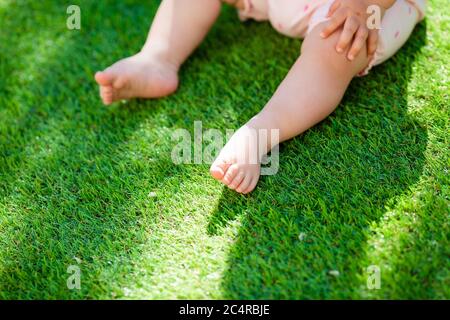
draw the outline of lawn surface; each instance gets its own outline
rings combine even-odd
[[[93,78],[94,72],[140,49],[159,1],[138,0],[116,1],[80,1],[83,29],[71,31],[66,28],[66,4],[59,1],[0,1],[0,298],[101,298],[236,298],[450,298],[449,184],[449,25],[450,8],[446,0],[431,0],[427,19],[419,25],[405,47],[393,59],[374,69],[368,77],[354,79],[339,109],[314,129],[282,145],[279,174],[262,178],[256,191],[246,197],[231,192],[209,177],[208,165],[174,165],[171,159],[172,133],[180,127],[193,132],[193,121],[203,121],[203,128],[236,129],[263,106],[298,56],[300,41],[280,36],[266,23],[239,23],[233,9],[225,9],[210,35],[181,71],[182,84],[177,94],[161,100],[135,101],[106,108],[101,105]],[[367,267],[374,265],[381,269],[381,289],[367,289]],[[81,290],[69,290],[66,284],[71,264],[81,269]]]

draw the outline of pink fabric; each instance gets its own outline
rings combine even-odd
[[[252,19],[259,21],[264,21],[268,20],[277,31],[287,36],[297,38],[304,38],[314,27],[328,19],[326,16],[329,8],[334,0],[244,0],[245,9],[238,12],[241,20]],[[366,75],[372,67],[381,63],[393,56],[403,45],[408,39],[417,23],[424,18],[426,7],[426,0],[397,0],[393,6],[387,10],[383,18],[379,32],[379,41],[377,51],[367,67],[359,75]]]

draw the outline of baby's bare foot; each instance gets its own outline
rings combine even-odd
[[[260,159],[258,149],[258,136],[257,131],[251,128],[244,126],[237,131],[221,151],[219,155],[210,168],[210,172],[213,177],[230,188],[240,193],[246,194],[252,191],[256,186],[260,176]]]
[[[118,100],[134,98],[157,98],[166,96],[174,92],[178,86],[178,79],[177,68],[157,60],[142,52],[128,58],[121,60],[104,70],[95,74],[95,78],[100,87],[100,95],[104,104],[108,105]]]

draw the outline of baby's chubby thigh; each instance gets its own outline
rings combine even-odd
[[[306,36],[302,44],[301,53],[305,58],[315,60],[323,65],[328,71],[338,74],[355,76],[357,74],[367,66],[369,62],[369,58],[367,54],[367,48],[365,44],[354,60],[350,61],[347,57],[350,46],[343,52],[339,53],[335,49],[342,32],[342,27],[325,39],[320,36],[320,34],[327,25],[327,21],[323,21],[313,26]]]
[[[325,0],[267,0],[267,8],[269,20],[273,27],[280,33],[293,38],[303,38],[307,32],[310,17],[314,12]]]

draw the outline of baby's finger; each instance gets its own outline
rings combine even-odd
[[[347,13],[346,10],[340,9],[333,16],[329,21],[327,25],[322,31],[320,34],[321,38],[326,38],[339,28],[345,21],[347,17]]]
[[[335,0],[330,7],[328,13],[327,12],[327,17],[331,17],[340,6],[341,2],[341,0]]]
[[[368,31],[366,27],[361,26],[358,30],[355,36],[351,49],[350,49],[347,57],[351,62],[358,55],[366,43],[369,32]]]
[[[368,56],[372,56],[375,52],[377,48],[378,44],[378,30],[370,30],[369,32],[368,39],[368,43],[367,48],[368,52]]]
[[[357,19],[353,17],[351,17],[346,20],[343,31],[342,32],[339,40],[336,46],[336,52],[341,53],[348,47],[352,40],[355,33],[358,29],[359,25],[359,23]]]

